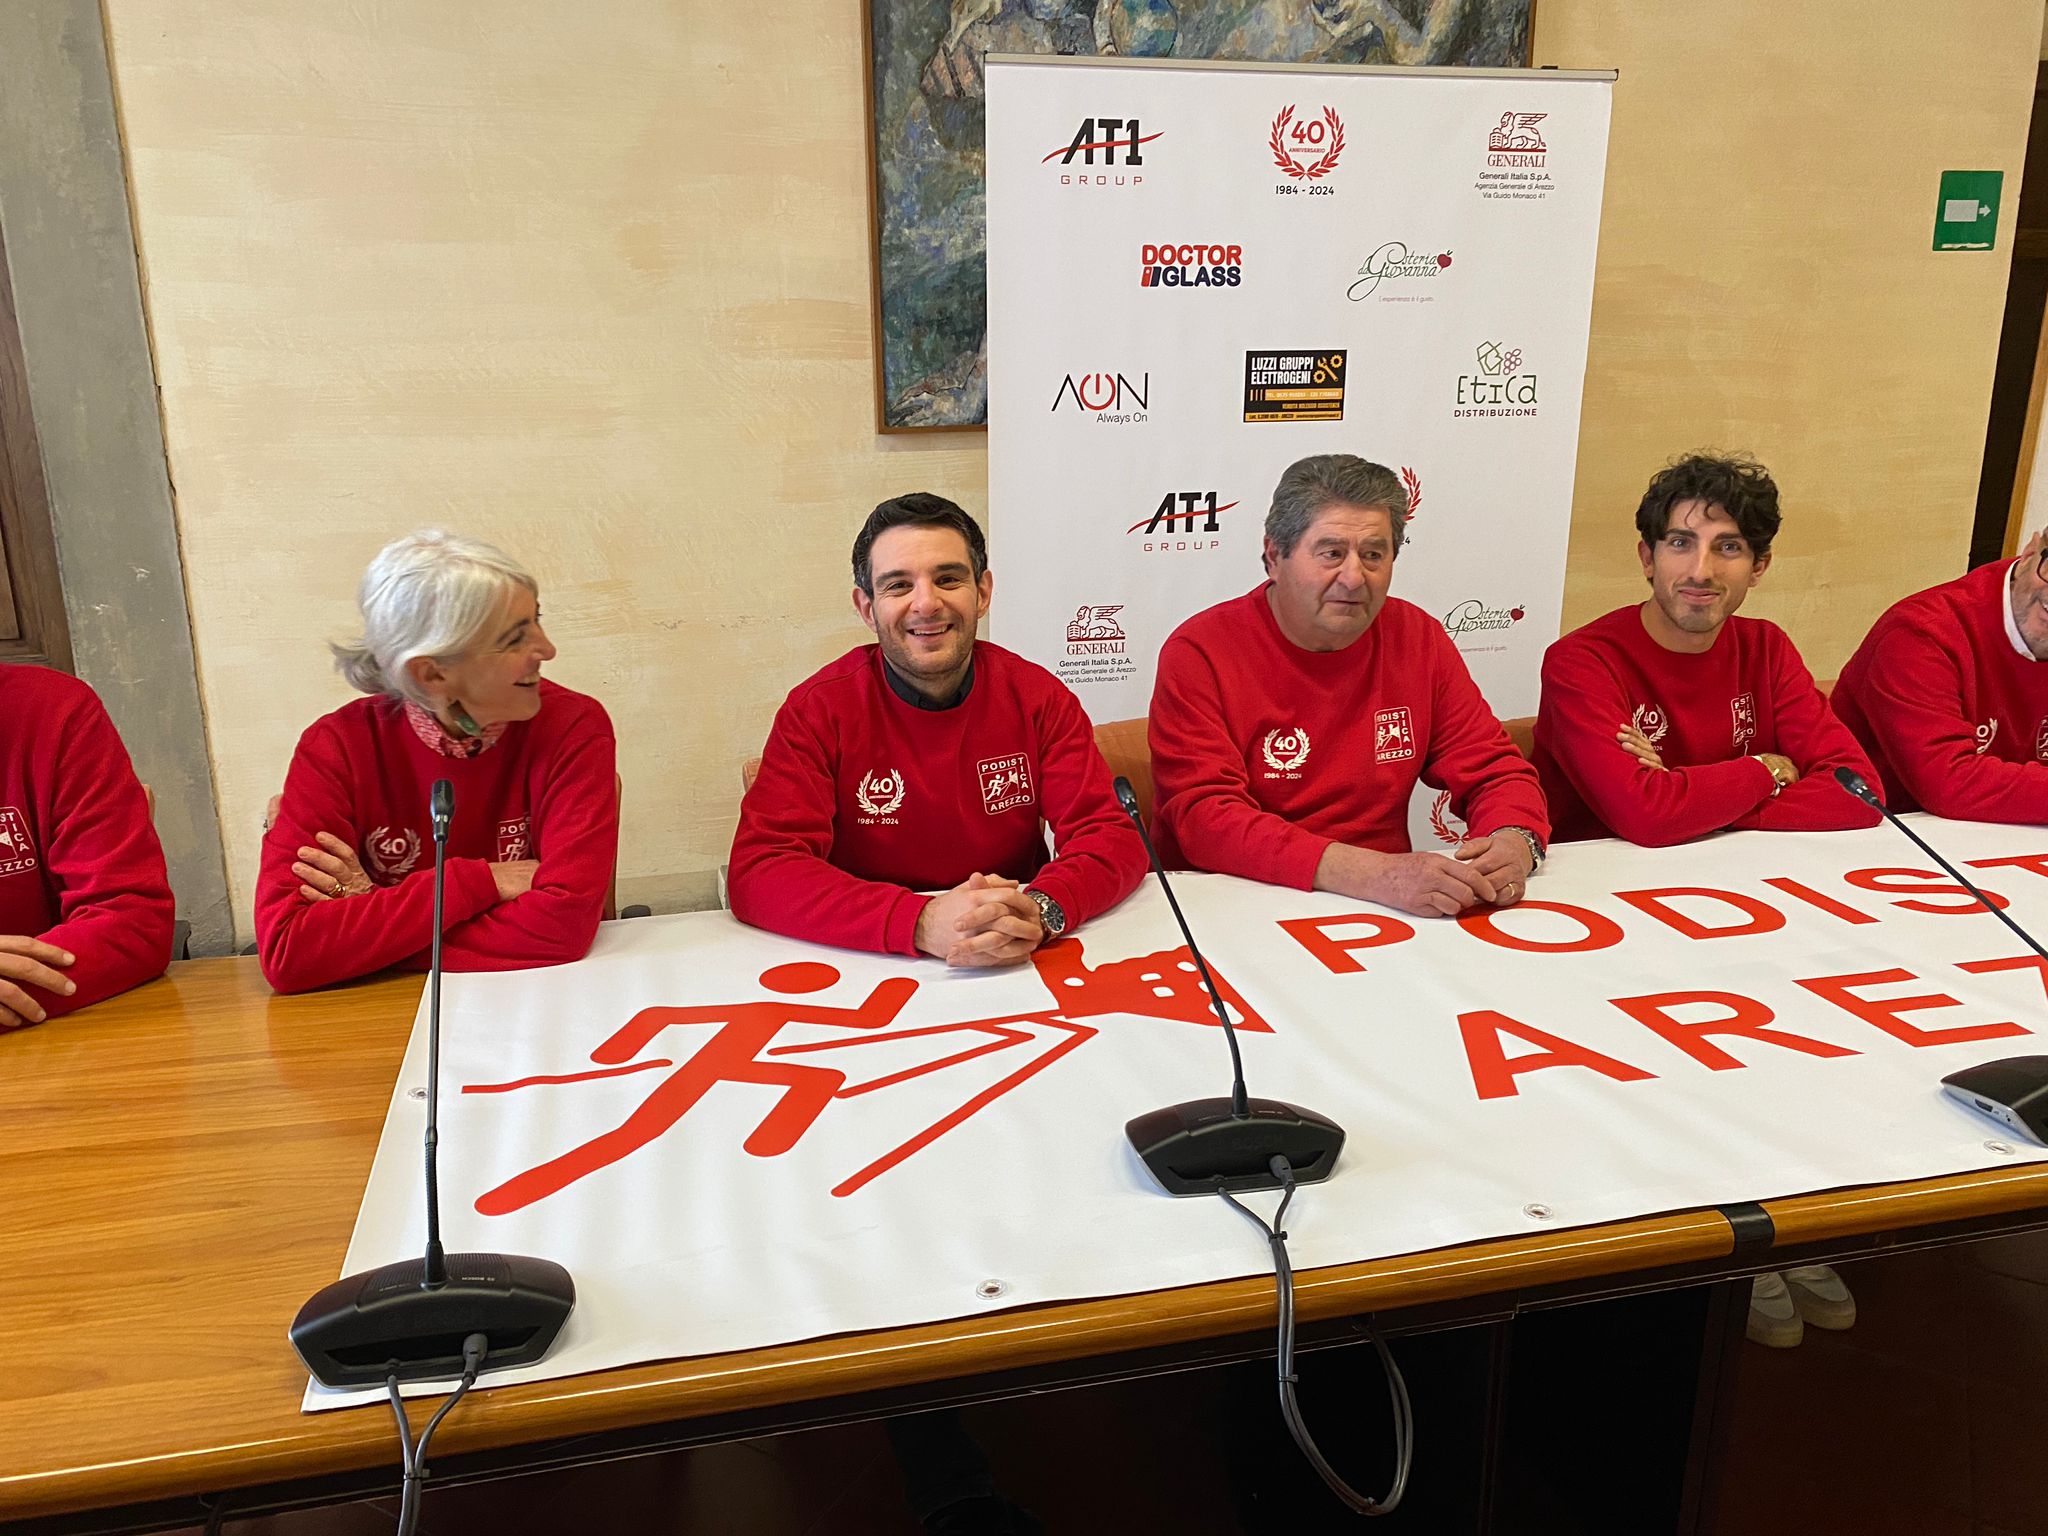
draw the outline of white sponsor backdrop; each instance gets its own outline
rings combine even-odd
[[[1304,454],[1349,451],[1402,471],[1416,508],[1392,590],[1447,623],[1486,697],[1503,717],[1535,712],[1541,652],[1558,631],[1609,121],[1611,79],[1546,71],[1336,71],[991,57],[987,67],[989,467],[996,584],[991,637],[1062,675],[1097,722],[1147,713],[1158,647],[1184,618],[1259,581],[1262,522],[1280,470]],[[1247,421],[1247,353],[1295,364],[1316,389],[1342,352],[1342,420]],[[1193,246],[1206,248],[1193,262],[1148,260],[1147,246]],[[1153,524],[1166,499],[1197,516]],[[1432,846],[1423,799],[1414,818],[1418,846]]]
[[[1150,886],[1032,967],[987,974],[793,944],[711,912],[607,924],[586,961],[532,972],[450,976],[446,988],[442,1185],[447,1246],[549,1255],[575,1274],[578,1307],[552,1359],[496,1380],[534,1379],[1056,1300],[1182,1285],[1263,1271],[1266,1246],[1221,1202],[1158,1195],[1122,1138],[1127,1118],[1227,1086],[1225,1046],[1204,1014],[1162,897]],[[1490,918],[1493,937],[1442,919],[1397,925],[1342,898],[1190,875],[1179,890],[1216,971],[1266,1027],[1243,1035],[1251,1090],[1323,1110],[1351,1133],[1334,1177],[1303,1192],[1289,1221],[1300,1266],[1326,1265],[1529,1231],[1848,1184],[1930,1175],[2044,1155],[2031,1145],[1997,1151],[1998,1128],[1936,1092],[1940,1075],[1977,1061],[2041,1050],[2043,974],[1995,919],[1934,891],[1894,832],[1733,834],[1672,851],[1595,842],[1559,848],[1528,906]],[[397,1259],[421,1247],[422,1021],[401,1068],[345,1270]],[[2036,867],[1989,866],[1981,879],[2036,930],[2048,925],[2048,838],[2035,829],[1923,822],[1934,842],[1961,858],[2035,855]],[[619,1157],[546,1194],[523,1176],[606,1136]],[[1740,1010],[1805,1039],[1807,1049],[1751,1036],[1672,1037]],[[1508,1071],[1501,1063],[1558,1051],[1561,1041],[1609,1060]],[[646,1008],[670,1010],[643,1039],[615,1040]],[[1644,892],[1700,885],[1729,894],[1668,894],[1661,909]],[[1662,1032],[1640,1018],[1653,994],[1668,1021]],[[311,1390],[311,1408],[366,1400]]]

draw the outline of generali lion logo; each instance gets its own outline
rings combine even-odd
[[[1465,824],[1450,809],[1451,791],[1445,790],[1438,793],[1431,805],[1428,814],[1428,823],[1435,836],[1443,843],[1454,848],[1462,845],[1465,840]]]
[[[395,884],[411,873],[420,860],[423,845],[420,835],[410,827],[394,829],[380,826],[372,830],[363,846],[370,865],[370,873],[382,884]]]
[[[1660,744],[1668,732],[1668,721],[1661,709],[1653,704],[1637,706],[1631,717],[1631,725],[1653,745]]]
[[[862,810],[870,816],[878,819],[890,816],[901,806],[905,796],[905,782],[900,770],[893,769],[886,772],[864,774],[856,790],[856,799]]]
[[[1997,717],[1991,717],[1987,721],[1976,726],[1974,730],[1975,742],[1975,753],[1981,755],[1989,749],[1996,737],[1999,723]]]
[[[1310,753],[1310,740],[1307,731],[1297,728],[1277,728],[1266,733],[1261,745],[1261,756],[1273,773],[1298,776],[1298,771],[1305,763]]]

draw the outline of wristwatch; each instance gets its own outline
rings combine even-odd
[[[1062,935],[1067,923],[1066,915],[1058,903],[1044,892],[1032,887],[1026,887],[1023,892],[1038,908],[1047,938],[1056,938]]]
[[[1540,872],[1546,858],[1546,851],[1531,829],[1517,825],[1499,827],[1500,832],[1512,832],[1522,837],[1528,845],[1532,858],[1532,873]]]

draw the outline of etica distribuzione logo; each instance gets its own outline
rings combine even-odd
[[[1474,349],[1476,371],[1461,372],[1457,384],[1454,412],[1455,417],[1532,417],[1538,414],[1538,379],[1534,371],[1525,371],[1523,350],[1495,341],[1484,341]]]
[[[1090,187],[1135,187],[1143,183],[1144,147],[1162,137],[1162,132],[1144,134],[1139,119],[1101,116],[1083,117],[1068,143],[1047,153],[1040,163],[1060,162],[1059,184]]]
[[[1242,245],[1194,242],[1179,244],[1143,244],[1141,248],[1141,286],[1151,288],[1215,288],[1240,286],[1242,270]]]

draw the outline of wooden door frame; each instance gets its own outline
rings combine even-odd
[[[5,251],[4,233],[0,233],[0,557],[4,560],[21,632],[19,639],[0,638],[0,661],[45,662],[69,673],[74,667],[42,459],[30,403],[27,374]]]

